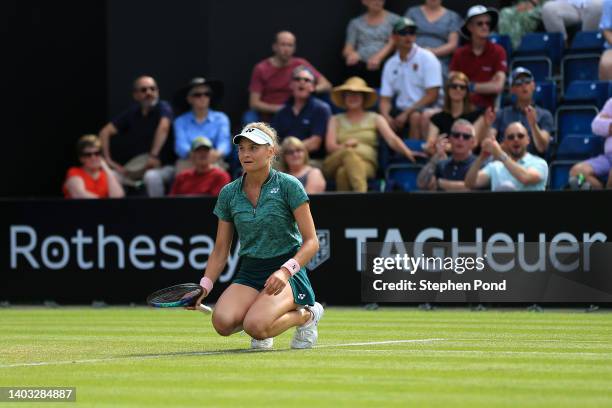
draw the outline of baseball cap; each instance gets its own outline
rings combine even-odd
[[[263,145],[267,144],[272,146],[274,144],[270,136],[263,131],[255,127],[250,127],[245,129],[239,134],[233,137],[233,144],[239,144],[240,137],[244,137],[259,145]]]
[[[511,84],[515,82],[518,77],[522,75],[528,77],[532,79],[534,78],[532,73],[531,72],[531,71],[526,68],[522,67],[519,66],[512,71],[511,78]]]
[[[212,149],[213,146],[211,141],[207,138],[203,136],[197,136],[192,142],[191,146],[191,150],[192,152],[202,147],[204,147],[208,149]]]
[[[401,17],[393,26],[393,33],[396,33],[401,31],[409,27],[415,27],[416,29],[416,24],[412,19],[405,17]]]

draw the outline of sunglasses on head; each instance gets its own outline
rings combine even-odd
[[[313,79],[307,77],[303,77],[295,76],[297,77],[293,77],[292,79],[297,82],[301,82],[312,83],[313,81]]]
[[[158,89],[157,88],[156,86],[144,86],[139,88],[138,91],[142,93],[145,93],[150,90],[150,91],[154,92]]]
[[[460,84],[456,83],[452,83],[448,85],[449,90],[450,89],[465,90],[468,88],[467,85]]]
[[[525,84],[529,84],[533,82],[532,78],[526,77],[522,77],[524,78],[519,78],[514,81],[513,81],[512,85],[515,86],[519,86]]]
[[[99,151],[91,151],[89,152],[83,152],[79,155],[82,157],[88,157],[86,158],[93,157],[97,157],[101,155],[101,152]]]
[[[527,136],[526,135],[522,133],[512,133],[507,135],[506,134],[505,138],[510,141],[514,141],[516,139],[522,140],[523,139]]]
[[[455,139],[462,138],[465,140],[469,140],[473,137],[472,134],[465,133],[461,132],[451,132],[450,135],[451,138],[457,138]]]
[[[211,91],[207,91],[203,92],[195,92],[190,94],[191,97],[197,98],[205,96],[209,97],[213,94],[212,93]]]
[[[413,35],[416,33],[416,27],[407,27],[403,29],[395,32],[395,34],[400,36]]]

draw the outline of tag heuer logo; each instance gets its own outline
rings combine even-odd
[[[319,250],[307,265],[306,264],[307,269],[311,271],[315,269],[330,258],[330,231],[326,229],[320,229],[315,232],[317,232],[317,237],[319,241]]]

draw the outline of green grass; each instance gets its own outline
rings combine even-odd
[[[438,310],[426,312],[413,309],[385,308],[373,311],[351,308],[328,308],[320,326],[319,349],[299,351],[288,350],[292,330],[275,339],[275,352],[243,352],[249,344],[249,337],[239,334],[226,338],[218,336],[210,324],[210,317],[197,312],[135,308],[63,308],[58,309],[14,308],[0,310],[0,386],[77,386],[77,404],[46,403],[35,406],[158,407],[268,406],[301,407],[461,406],[472,407],[612,407],[612,312],[587,313],[576,311],[554,311],[550,312]],[[376,344],[372,342],[437,339],[429,341]],[[0,408],[12,405],[0,402]],[[25,365],[39,362],[43,365]]]

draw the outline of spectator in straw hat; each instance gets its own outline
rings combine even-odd
[[[414,157],[412,152],[395,133],[382,115],[366,110],[376,104],[377,96],[375,90],[369,87],[364,80],[358,77],[350,77],[344,84],[333,89],[331,95],[332,102],[347,112],[332,116],[327,127],[326,142],[326,147],[328,154],[323,164],[323,170],[326,177],[335,179],[337,191],[346,191],[367,192],[367,179],[375,176],[378,166],[377,150],[379,133],[391,148],[414,162]]]

